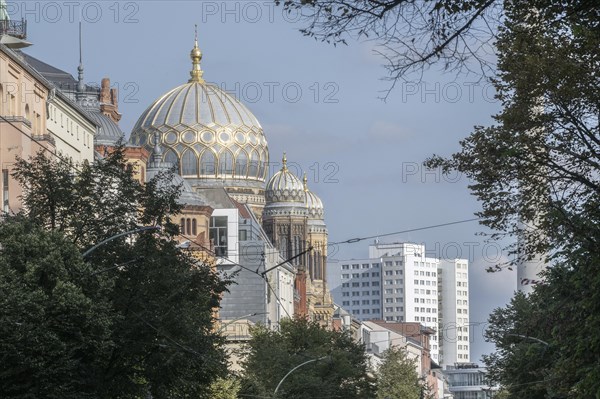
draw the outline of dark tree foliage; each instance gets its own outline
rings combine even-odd
[[[275,389],[284,376],[295,367],[310,360],[329,356],[328,358],[306,364],[289,375],[282,384],[276,397],[290,399],[311,399],[319,397],[360,398],[374,398],[374,387],[367,376],[368,364],[364,347],[356,342],[346,333],[324,329],[317,323],[298,318],[293,320],[289,319],[282,320],[279,331],[274,331],[260,325],[253,330],[244,362],[244,381],[242,389],[242,395],[257,395],[263,397],[273,397]]]
[[[526,1],[506,2],[507,18],[498,38],[499,60],[499,78],[494,82],[504,109],[495,117],[496,125],[488,127],[477,127],[473,133],[461,142],[461,151],[448,158],[434,157],[425,164],[431,167],[441,167],[446,171],[457,170],[467,175],[474,183],[469,187],[484,207],[478,214],[484,224],[496,232],[492,238],[501,239],[506,235],[523,237],[527,245],[519,250],[514,246],[508,248],[514,262],[540,254],[547,254],[559,258],[566,256],[587,242],[587,248],[598,248],[600,213],[600,133],[599,129],[600,101],[600,6],[595,2],[581,1],[562,2],[550,0]]]
[[[9,347],[1,352],[0,396],[10,398],[45,397],[146,398],[149,392],[156,398],[200,397],[216,377],[226,373],[226,360],[221,337],[213,331],[214,312],[227,285],[207,266],[198,263],[184,251],[180,250],[173,239],[179,228],[169,220],[181,208],[176,202],[180,189],[170,184],[171,176],[166,173],[145,184],[137,183],[121,147],[99,162],[75,167],[70,162],[50,160],[40,153],[34,159],[18,161],[13,174],[24,188],[23,198],[24,210],[13,228],[29,235],[22,241],[13,239],[11,234],[0,235],[3,252],[0,285],[12,302],[2,302],[2,329],[12,340]],[[146,232],[113,240],[97,248],[84,260],[80,254],[105,239],[136,228],[141,225],[155,225],[163,227],[159,232]],[[48,335],[39,341],[35,335],[23,336],[30,328],[33,334]],[[42,321],[39,326],[32,327],[36,318]],[[64,285],[73,292],[62,293]],[[57,242],[55,250],[48,240]]]
[[[486,338],[496,344],[497,351],[484,358],[491,380],[503,386],[508,399],[558,398],[573,399],[600,398],[600,337],[598,333],[600,329],[600,259],[598,255],[583,251],[576,251],[567,262],[558,264],[545,272],[545,282],[537,286],[533,294],[528,296],[518,293],[507,307],[496,309],[490,317]]]

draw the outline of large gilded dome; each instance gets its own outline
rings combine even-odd
[[[241,102],[215,85],[205,82],[200,65],[202,56],[196,40],[194,48],[191,53],[193,68],[190,74],[191,78],[187,83],[173,89],[159,98],[141,115],[132,132],[131,139],[132,144],[146,147],[151,152],[154,133],[159,132],[160,145],[163,149],[163,161],[179,165],[180,174],[195,187],[223,186],[243,195],[255,197],[264,190],[268,161],[268,146],[261,125],[251,112]],[[248,198],[248,202],[263,202],[255,198]]]

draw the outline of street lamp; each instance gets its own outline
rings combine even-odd
[[[99,247],[115,239],[125,236],[133,234],[150,230],[159,230],[162,228],[158,226],[146,226],[142,227],[122,233],[117,234],[106,239],[95,245],[83,253],[82,256],[85,259],[88,255]]]
[[[318,358],[309,360],[305,362],[300,364],[297,366],[293,368],[281,379],[276,388],[273,395],[275,398],[280,387],[286,378],[296,370],[305,365],[310,363],[315,362],[326,359],[331,359],[331,356],[327,355],[329,356],[325,356]]]

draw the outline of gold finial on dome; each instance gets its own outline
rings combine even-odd
[[[195,82],[200,83],[204,83],[203,75],[203,71],[201,70],[200,63],[202,59],[202,53],[199,48],[198,43],[197,25],[195,25],[195,38],[194,47],[191,52],[190,55],[192,62],[193,67],[190,73],[191,78],[189,79],[188,83],[192,83]]]
[[[308,189],[308,181],[307,176],[305,171],[304,174],[303,181],[304,191],[306,192],[310,191]]]
[[[284,152],[283,155],[282,162],[283,164],[282,171],[287,171],[287,161],[286,152]]]

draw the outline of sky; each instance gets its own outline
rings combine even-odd
[[[272,173],[280,169],[282,152],[287,152],[288,165],[300,174],[307,172],[310,189],[319,195],[324,202],[330,242],[379,235],[473,218],[480,205],[469,193],[467,177],[456,175],[448,176],[422,168],[422,162],[432,154],[449,155],[459,149],[459,141],[470,133],[475,125],[493,124],[491,116],[500,110],[491,85],[475,76],[458,77],[445,73],[435,66],[426,72],[421,82],[400,82],[384,102],[381,97],[389,85],[374,43],[369,41],[349,41],[349,45],[336,47],[303,36],[299,31],[303,24],[296,14],[287,15],[269,0],[221,1],[7,1],[12,19],[26,18],[28,22],[28,40],[34,44],[26,52],[76,76],[79,61],[78,24],[83,23],[83,56],[86,83],[99,83],[103,77],[110,77],[112,86],[119,89],[119,110],[124,115],[119,125],[128,136],[139,115],[156,99],[171,89],[187,82],[191,65],[189,54],[193,46],[194,26],[198,24],[198,41],[203,54],[202,67],[205,79],[236,95],[255,115],[263,127],[269,145]],[[504,258],[500,248],[477,233],[486,232],[476,221],[385,237],[382,242],[414,242],[426,244],[428,256],[443,258],[467,258],[470,263],[470,319],[476,326],[472,327],[471,361],[479,362],[482,353],[488,353],[494,348],[483,340],[482,332],[489,314],[495,308],[506,304],[516,288],[516,275],[509,271],[490,274],[484,270]],[[355,243],[331,246],[329,257],[333,259],[365,258],[371,239]]]

